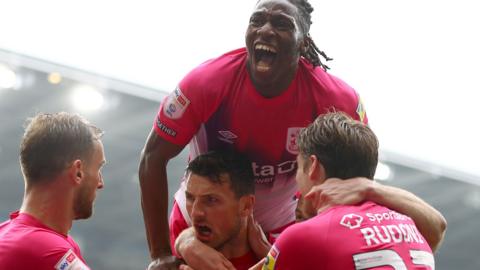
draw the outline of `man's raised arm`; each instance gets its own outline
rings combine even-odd
[[[332,178],[321,185],[313,187],[312,189],[305,197],[311,200],[315,208],[320,209],[333,205],[342,204],[355,204],[367,200],[371,201],[389,208],[412,218],[420,232],[423,235],[433,251],[439,248],[447,227],[447,222],[441,213],[421,199],[410,192],[399,188],[380,184],[368,179],[360,177],[346,181]]]
[[[139,176],[141,191],[141,201],[149,249],[152,262],[149,266],[149,270],[172,269],[177,269],[178,265],[178,260],[173,256],[170,248],[168,220],[168,187],[166,167],[169,160],[179,154],[184,146],[179,146],[168,142],[157,136],[153,129],[149,135],[145,146],[142,152],[139,168]]]

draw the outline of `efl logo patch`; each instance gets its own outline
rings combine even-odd
[[[365,123],[364,121],[365,119],[366,113],[362,100],[358,94],[358,104],[356,110],[357,115],[359,116],[359,120],[363,123]]]
[[[302,129],[301,127],[290,127],[292,128],[288,128],[287,134],[286,145],[286,150],[292,154],[297,155],[298,155],[299,151],[297,143],[297,139],[299,134]]]
[[[275,267],[276,259],[278,258],[279,254],[279,252],[275,245],[274,244],[267,255],[265,262],[262,268],[262,270],[273,270]]]
[[[55,270],[89,270],[89,268],[76,256],[74,252],[70,249],[65,254],[59,261],[55,266]]]
[[[177,87],[167,98],[167,100],[164,105],[163,107],[163,111],[165,115],[169,118],[173,119],[177,119],[181,117],[186,109],[190,103],[189,99],[182,93],[179,87]]]

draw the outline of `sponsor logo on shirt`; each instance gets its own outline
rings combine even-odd
[[[299,152],[297,142],[297,138],[302,128],[300,127],[290,127],[292,128],[288,128],[287,134],[286,145],[286,150],[290,153],[296,155],[298,155]]]
[[[160,120],[157,116],[157,119],[156,124],[159,129],[166,134],[172,137],[176,137],[177,132],[160,121]]]
[[[217,137],[219,138],[218,139],[228,143],[231,144],[233,144],[235,139],[239,137],[230,131],[226,130],[227,131],[222,130],[220,131],[217,132],[221,135]]]
[[[64,255],[57,263],[55,266],[55,270],[89,270],[89,268],[78,258],[74,252],[70,249]]]
[[[164,105],[163,107],[163,111],[165,115],[169,118],[173,119],[177,119],[181,117],[186,109],[190,103],[189,99],[182,93],[179,87],[177,87],[167,98],[167,100]]]
[[[276,260],[279,255],[279,252],[275,245],[273,245],[266,257],[262,270],[273,270],[275,267]]]
[[[343,216],[340,222],[340,224],[350,229],[354,229],[360,227],[362,223],[363,219],[363,217],[355,214],[348,214]]]
[[[275,178],[275,176],[283,174],[287,174],[296,171],[296,160],[287,161],[274,165],[262,165],[255,163],[257,162],[252,162],[252,167],[255,178],[255,182],[258,184],[265,184],[273,182]]]

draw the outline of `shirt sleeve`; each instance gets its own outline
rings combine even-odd
[[[207,62],[194,69],[180,82],[178,86],[170,95],[165,98],[161,104],[154,124],[154,128],[157,134],[164,139],[172,143],[179,145],[186,145],[197,132],[202,124],[205,123],[217,108],[226,92],[223,74],[218,71],[222,69],[222,63],[212,62]]]
[[[279,270],[302,269],[323,269],[323,253],[322,246],[323,236],[316,229],[301,225],[300,223],[289,228],[283,233],[279,237],[267,255],[263,270]],[[314,264],[315,268],[311,268]]]

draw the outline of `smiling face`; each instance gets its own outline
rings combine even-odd
[[[218,250],[233,239],[238,236],[242,224],[241,220],[242,216],[241,211],[241,199],[237,198],[231,188],[228,174],[221,174],[221,183],[215,183],[205,177],[191,173],[187,181],[186,192],[185,192],[187,201],[186,206],[189,214],[192,220],[196,238],[211,247]]]
[[[264,87],[285,88],[289,85],[295,74],[302,49],[304,45],[304,35],[300,29],[298,18],[299,14],[296,6],[285,0],[260,0],[250,18],[246,34],[246,45],[248,53],[248,61],[247,66],[253,82],[258,87]]]
[[[94,149],[90,158],[83,163],[83,169],[81,175],[83,179],[74,199],[74,209],[75,219],[85,219],[90,217],[93,213],[93,206],[96,196],[97,189],[102,189],[104,184],[101,170],[105,162],[104,150],[102,142],[99,140],[95,140],[94,145]]]

